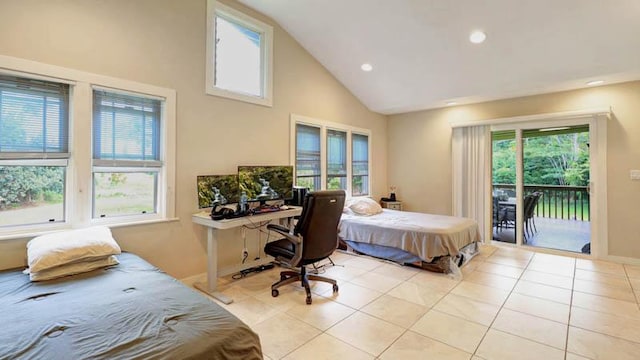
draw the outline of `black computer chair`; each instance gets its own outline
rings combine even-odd
[[[338,291],[338,286],[335,280],[321,276],[306,273],[306,265],[315,263],[328,257],[336,250],[338,243],[338,225],[343,210],[345,198],[345,191],[319,191],[307,193],[304,199],[302,212],[295,227],[292,231],[282,226],[270,223],[267,228],[286,237],[282,239],[267,243],[264,250],[266,254],[273,256],[276,260],[294,267],[299,267],[301,272],[291,271],[281,271],[280,280],[271,286],[273,297],[277,297],[279,293],[278,288],[282,286],[299,280],[306,291],[306,304],[312,304],[309,280],[313,280],[327,282],[332,284],[334,293]]]

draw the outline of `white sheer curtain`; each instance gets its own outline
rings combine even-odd
[[[477,222],[484,241],[492,239],[491,228],[487,225],[491,223],[491,199],[490,195],[491,183],[491,137],[489,125],[477,126],[457,127],[453,129],[452,145],[453,165],[453,215],[475,219]]]

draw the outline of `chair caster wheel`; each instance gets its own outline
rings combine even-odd
[[[311,297],[307,297],[306,300],[306,304],[308,305],[312,304],[312,300]]]
[[[334,293],[338,292],[339,288],[337,284],[334,284],[333,287],[333,291]]]
[[[277,297],[279,295],[279,291],[277,289],[273,289],[271,292],[272,297]]]

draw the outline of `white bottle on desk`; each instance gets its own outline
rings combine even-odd
[[[242,191],[240,198],[240,210],[242,214],[244,214],[248,212],[248,197],[246,193],[246,191]]]

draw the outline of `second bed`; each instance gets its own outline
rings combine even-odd
[[[349,247],[357,252],[402,263],[413,264],[419,264],[424,268],[429,269],[429,264],[440,263],[450,263],[449,259],[453,260],[454,265],[462,263],[465,259],[474,255],[477,250],[477,243],[482,241],[477,222],[473,219],[439,215],[383,209],[381,213],[369,216],[364,216],[351,213],[343,213],[339,227],[339,236]],[[448,272],[452,270],[439,266],[433,270]]]

